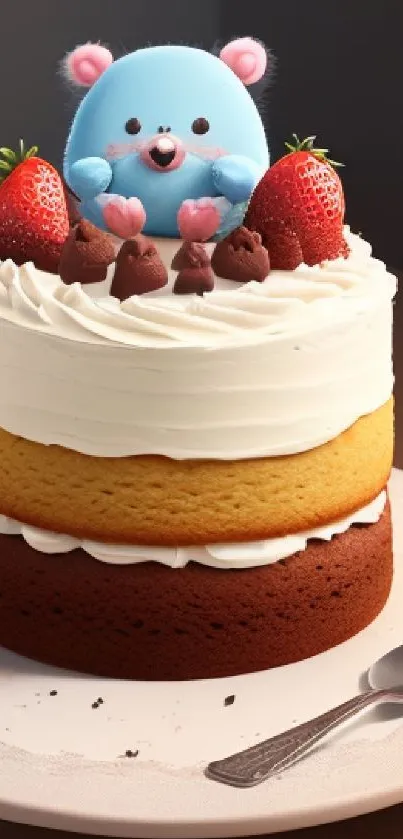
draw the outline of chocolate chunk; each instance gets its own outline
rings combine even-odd
[[[57,695],[57,690],[52,690],[49,692],[49,696],[53,696],[52,697]]]
[[[173,294],[197,294],[201,296],[206,292],[211,292],[214,287],[214,276],[211,268],[185,268],[177,276],[173,289]]]
[[[125,753],[125,757],[132,758],[138,757],[139,751],[138,749],[136,750],[127,749]]]
[[[224,706],[227,707],[233,705],[235,701],[235,695],[233,694],[227,696],[224,701]]]
[[[186,256],[183,251],[188,243],[184,242],[174,256],[171,263],[171,269],[175,271],[179,271],[186,266]]]
[[[172,260],[171,268],[176,271],[180,271],[185,268],[194,267],[210,267],[210,258],[203,244],[189,241],[184,241]]]
[[[245,227],[239,227],[223,240],[216,245],[211,262],[215,274],[220,277],[238,282],[263,281],[270,272],[270,261],[268,251],[263,247],[260,234]]]
[[[64,283],[69,284],[76,282],[87,284],[104,281],[106,277],[108,266],[115,261],[115,247],[111,236],[98,228],[87,220],[81,219],[71,230],[62,251],[59,267],[59,274]]]
[[[173,289],[174,294],[196,294],[201,295],[205,292],[211,292],[214,287],[214,275],[211,266],[210,259],[202,243],[184,242],[180,249],[175,256],[172,263],[173,270],[179,270]]]
[[[164,287],[168,281],[167,271],[152,240],[139,233],[136,237],[126,240],[123,244],[116,259],[116,268],[111,289],[111,295],[122,301],[134,295],[139,295],[154,291]]]
[[[99,703],[96,701],[92,703],[91,708],[93,709],[97,709],[99,707]]]

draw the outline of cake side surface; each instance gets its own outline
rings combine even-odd
[[[305,530],[337,520],[370,502],[383,490],[389,477],[393,454],[393,401],[389,400],[383,407],[356,422],[352,427],[327,444],[304,453],[282,457],[232,461],[175,461],[163,457],[96,458],[54,446],[48,447],[19,438],[0,429],[0,513],[33,526],[85,538],[120,543],[154,545],[184,545],[257,540]]]
[[[379,408],[391,396],[393,385],[391,354],[392,300],[397,283],[359,237],[351,236],[351,255],[312,267],[301,266],[295,271],[270,272],[266,280],[217,289],[203,296],[163,294],[137,295],[122,303],[110,296],[94,299],[88,295],[92,286],[68,285],[27,265],[18,268],[8,261],[0,266],[0,426],[11,433],[47,445],[58,445],[98,457],[158,454],[175,459],[207,459],[230,460],[277,456],[307,451],[333,439],[362,416]]]
[[[328,543],[310,542],[306,550],[276,564],[240,571],[220,571],[191,563],[183,569],[174,571],[158,563],[146,563],[128,566],[111,566],[94,560],[78,549],[67,556],[49,556],[34,550],[18,537],[0,535],[0,574],[2,582],[2,597],[0,601],[0,637],[3,644],[18,653],[55,665],[115,678],[158,679],[212,678],[251,672],[296,661],[319,653],[348,639],[369,624],[382,609],[389,593],[392,576],[392,549],[390,511],[388,505],[377,523],[361,527],[354,526]]]

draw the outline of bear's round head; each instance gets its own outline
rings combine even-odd
[[[201,49],[169,45],[140,49],[113,62],[111,52],[101,45],[89,44],[78,47],[67,57],[65,66],[69,77],[74,83],[90,88],[79,105],[72,126],[65,153],[65,174],[68,182],[70,168],[76,161],[87,158],[102,158],[112,164],[113,178],[109,191],[125,196],[138,195],[147,209],[147,216],[157,211],[155,202],[163,203],[165,213],[176,212],[182,200],[210,194],[210,172],[215,160],[225,155],[245,156],[253,161],[263,174],[268,165],[268,151],[263,125],[256,106],[245,86],[258,81],[266,72],[267,54],[262,45],[250,38],[241,38],[225,46],[218,57]]]

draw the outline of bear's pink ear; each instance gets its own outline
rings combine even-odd
[[[68,78],[75,83],[87,87],[91,87],[99,78],[106,69],[110,66],[113,61],[113,57],[110,51],[105,47],[99,44],[93,44],[89,43],[77,47],[65,57],[65,70]]]
[[[220,55],[221,60],[228,65],[245,85],[250,85],[260,80],[263,76],[266,70],[267,62],[267,54],[265,49],[260,43],[249,37],[243,37],[230,42],[221,50]]]

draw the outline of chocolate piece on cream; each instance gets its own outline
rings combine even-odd
[[[70,231],[62,250],[59,266],[59,273],[63,282],[68,285],[78,282],[84,285],[102,281],[106,278],[109,265],[114,262],[116,254],[112,236],[100,230],[87,220],[81,219]]]
[[[270,261],[268,251],[262,244],[260,233],[249,230],[245,227],[239,227],[223,240],[217,244],[213,253],[211,263],[216,276],[242,283],[253,281],[262,282],[270,272]]]
[[[116,261],[116,268],[111,288],[111,295],[122,301],[134,296],[151,292],[162,288],[168,283],[168,275],[165,267],[152,240],[139,233],[136,237],[126,240],[119,251]]]

